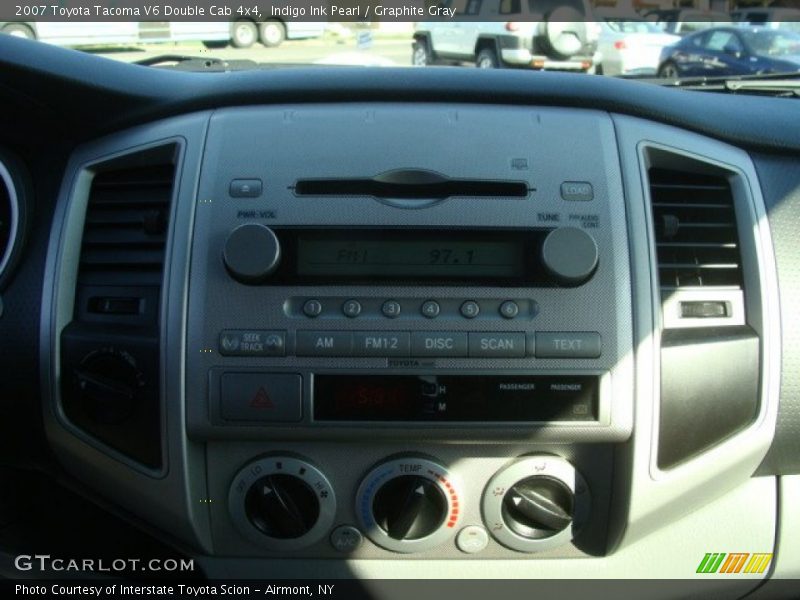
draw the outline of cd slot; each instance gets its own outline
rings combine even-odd
[[[296,182],[294,191],[297,196],[360,196],[390,200],[394,199],[413,200],[441,200],[452,197],[509,198],[526,198],[530,192],[526,182],[450,178],[434,172],[419,170],[396,170],[369,178],[347,178],[303,179]]]

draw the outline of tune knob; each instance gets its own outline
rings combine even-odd
[[[299,458],[284,456],[271,456],[250,464],[243,468],[234,479],[229,496],[229,506],[232,519],[239,530],[252,541],[273,549],[290,550],[310,545],[323,537],[332,525],[336,509],[333,491],[327,479],[316,467]]]
[[[534,552],[556,547],[569,542],[587,519],[590,503],[588,489],[582,477],[569,462],[557,456],[539,455],[522,458],[497,473],[488,484],[483,497],[483,511],[487,526],[497,540],[508,547],[522,552]]]
[[[587,233],[581,229],[570,227],[562,227],[549,232],[543,242],[541,255],[543,264],[549,273],[555,278],[558,283],[569,286],[578,285],[588,280],[595,271],[598,261],[598,249],[595,240]]]
[[[357,514],[366,534],[377,544],[387,549],[405,553],[425,550],[439,545],[452,535],[460,519],[463,510],[458,484],[443,466],[427,459],[412,457],[404,457],[381,463],[366,476],[357,493]]]
[[[229,273],[237,280],[244,283],[257,283],[269,277],[278,267],[281,256],[280,242],[274,232],[268,227],[262,224],[250,223],[239,226],[228,235],[223,252],[223,261]]]

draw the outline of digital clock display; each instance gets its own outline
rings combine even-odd
[[[297,237],[297,275],[305,277],[323,276],[330,277],[401,280],[458,280],[522,278],[525,273],[527,244],[522,236],[513,234],[504,235],[500,232],[452,231],[440,232],[384,230],[380,232],[370,231],[340,231],[307,233]]]

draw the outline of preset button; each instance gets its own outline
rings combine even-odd
[[[376,357],[391,356],[410,356],[410,332],[394,332],[390,333],[382,332],[356,332],[354,335],[354,355],[359,356],[372,356]]]

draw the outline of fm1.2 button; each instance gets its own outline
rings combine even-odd
[[[303,308],[303,313],[307,316],[313,318],[318,316],[323,312],[323,307],[320,301],[315,299],[309,299],[304,303]]]
[[[342,310],[343,314],[349,318],[354,318],[360,315],[362,308],[361,304],[356,300],[352,299],[345,302],[342,306]]]
[[[392,356],[409,356],[410,352],[410,336],[409,332],[368,332],[356,332],[353,334],[354,342],[354,355],[359,356],[375,357]]]
[[[399,302],[392,300],[388,300],[383,303],[381,310],[383,315],[388,318],[396,318],[400,316],[401,312],[401,306]]]
[[[460,314],[464,317],[470,319],[474,318],[478,316],[480,312],[480,307],[477,302],[473,301],[465,301],[460,308]]]
[[[516,317],[519,313],[519,307],[517,303],[513,301],[509,300],[502,303],[499,308],[499,312],[502,317],[508,319],[512,319]]]
[[[428,300],[422,304],[420,311],[422,315],[428,318],[433,318],[437,317],[440,313],[440,307],[439,303],[433,300]]]

